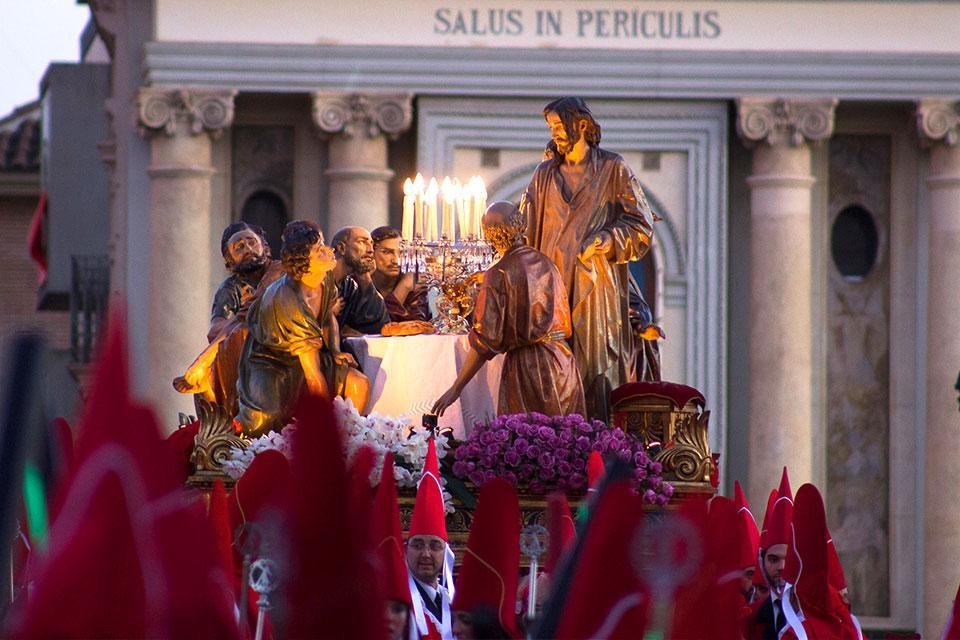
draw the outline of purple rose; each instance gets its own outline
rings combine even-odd
[[[653,504],[656,500],[656,495],[654,491],[648,488],[644,493],[642,497],[644,502],[648,504]]]
[[[453,473],[457,476],[462,478],[467,476],[467,467],[465,463],[461,461],[458,461],[453,464]]]
[[[511,484],[515,486],[518,484],[518,480],[516,474],[511,471],[507,471],[502,474],[502,478]]]
[[[552,469],[555,464],[555,458],[550,452],[544,452],[539,455],[537,459],[540,466],[545,469]]]
[[[650,471],[655,474],[661,474],[662,472],[662,464],[659,462],[653,462],[650,466]]]
[[[528,458],[536,460],[539,456],[541,452],[541,448],[537,445],[531,445],[527,450],[526,455]]]
[[[503,456],[504,462],[508,465],[515,466],[519,463],[520,459],[520,455],[518,451],[511,449],[505,452]]]
[[[496,440],[492,432],[488,430],[484,430],[484,431],[480,433],[479,440],[483,445],[487,445],[491,444]]]
[[[525,455],[530,445],[528,440],[522,437],[518,437],[514,442],[514,448],[519,455]]]

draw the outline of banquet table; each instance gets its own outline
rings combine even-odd
[[[470,349],[467,335],[428,335],[388,337],[370,335],[347,338],[347,344],[370,381],[370,397],[365,412],[397,417],[406,417],[419,426],[423,414],[428,412],[435,400],[451,386]],[[456,438],[461,439],[468,435],[475,422],[488,420],[496,415],[496,408],[503,357],[499,355],[486,363],[467,385],[457,402],[450,406],[439,420],[440,429],[451,428]]]

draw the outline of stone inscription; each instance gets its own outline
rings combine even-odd
[[[496,38],[518,38],[528,36],[609,40],[709,40],[719,38],[722,33],[719,11],[706,9],[658,10],[638,8],[610,9],[542,9],[532,10],[516,8],[462,8],[440,7],[434,11],[433,32],[437,35],[460,35]]]

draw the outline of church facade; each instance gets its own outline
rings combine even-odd
[[[473,0],[348,3],[294,3],[90,0],[91,12],[110,67],[109,134],[99,147],[109,173],[110,294],[126,304],[137,388],[169,426],[192,407],[169,384],[204,346],[212,291],[223,277],[218,235],[228,223],[242,218],[265,226],[275,244],[286,220],[317,219],[329,235],[345,224],[400,226],[402,181],[416,174],[485,178],[489,201],[519,198],[550,137],[540,111],[550,99],[568,94],[585,98],[603,129],[602,146],[625,156],[659,217],[651,256],[637,272],[667,338],[661,345],[664,379],[700,388],[711,410],[711,448],[721,453],[721,490],[741,478],[758,514],[785,464],[795,484],[814,481],[825,493],[829,523],[846,570],[854,608],[868,629],[940,631],[960,576],[960,505],[950,493],[960,482],[960,416],[953,387],[960,369],[960,317],[954,305],[960,270],[960,44],[947,27],[960,21],[960,4],[912,2],[596,2],[592,0]]]

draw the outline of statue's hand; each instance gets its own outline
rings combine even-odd
[[[590,240],[584,243],[578,258],[588,267],[592,258],[595,254],[605,255],[613,249],[613,240],[611,234],[606,231],[602,231]]]
[[[481,286],[483,282],[485,273],[484,271],[480,271],[474,273],[467,277],[466,282],[467,287],[477,286]]]
[[[343,297],[338,295],[334,302],[333,302],[331,306],[331,310],[334,315],[338,316],[342,311],[344,307],[344,301]]]
[[[354,367],[359,367],[354,357],[349,353],[343,352],[335,353],[333,357],[336,364],[341,365],[346,365]]]
[[[435,402],[431,410],[431,413],[442,416],[445,410],[457,400],[461,392],[454,386],[452,386]]]
[[[638,334],[641,339],[648,341],[658,340],[667,338],[659,326],[651,324],[644,327],[642,329]]]

